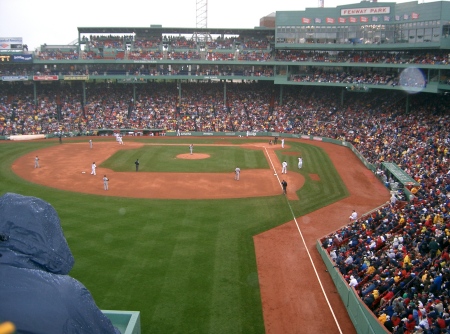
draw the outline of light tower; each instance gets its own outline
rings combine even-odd
[[[193,39],[197,41],[198,42],[206,42],[212,39],[210,35],[206,30],[207,26],[208,8],[208,0],[196,0],[196,28],[200,30],[194,33]]]

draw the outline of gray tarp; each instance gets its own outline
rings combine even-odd
[[[40,333],[44,334],[61,333],[120,333],[103,314],[97,306],[91,294],[80,282],[67,275],[75,262],[61,229],[59,217],[51,205],[40,199],[9,193],[0,197],[0,322],[11,321],[16,326],[18,333]]]

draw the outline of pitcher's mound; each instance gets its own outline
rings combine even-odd
[[[187,153],[189,154],[180,154],[176,156],[176,158],[181,159],[205,159],[210,157],[211,156],[207,154],[195,153],[191,154]]]

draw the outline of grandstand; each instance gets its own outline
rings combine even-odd
[[[303,11],[276,12],[274,28],[261,26],[250,29],[135,27],[79,27],[76,45],[43,45],[35,52],[11,50],[0,53],[0,136],[5,139],[12,135],[64,133],[68,136],[135,131],[150,135],[185,133],[261,133],[271,137],[279,134],[320,136],[350,143],[393,194],[394,201],[321,239],[319,248],[337,286],[346,285],[339,292],[344,300],[350,296],[362,307],[350,316],[360,331],[365,325],[375,332],[385,330],[392,332],[405,328],[411,334],[424,318],[431,329],[442,318],[445,330],[450,326],[448,285],[450,281],[448,252],[449,192],[450,50],[450,1],[421,3],[363,2],[332,8],[309,8]],[[390,320],[385,317],[405,320],[385,329],[380,324]],[[212,41],[196,40],[197,34],[213,36]],[[402,184],[399,172],[409,176],[412,182]],[[353,289],[346,284],[352,276],[359,282]],[[443,277],[441,286],[432,285],[436,277]],[[430,246],[434,237],[439,243],[432,253]],[[374,318],[361,324],[362,316]],[[387,164],[393,163],[401,167],[399,171]],[[346,262],[351,255],[353,263]]]

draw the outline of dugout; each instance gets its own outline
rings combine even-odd
[[[403,170],[397,165],[394,163],[383,162],[381,165],[381,170],[384,172],[388,179],[392,179],[394,181],[390,185],[391,190],[403,189],[406,196],[410,199],[412,194],[409,190],[410,188],[415,186],[419,186],[420,184],[410,176]]]

